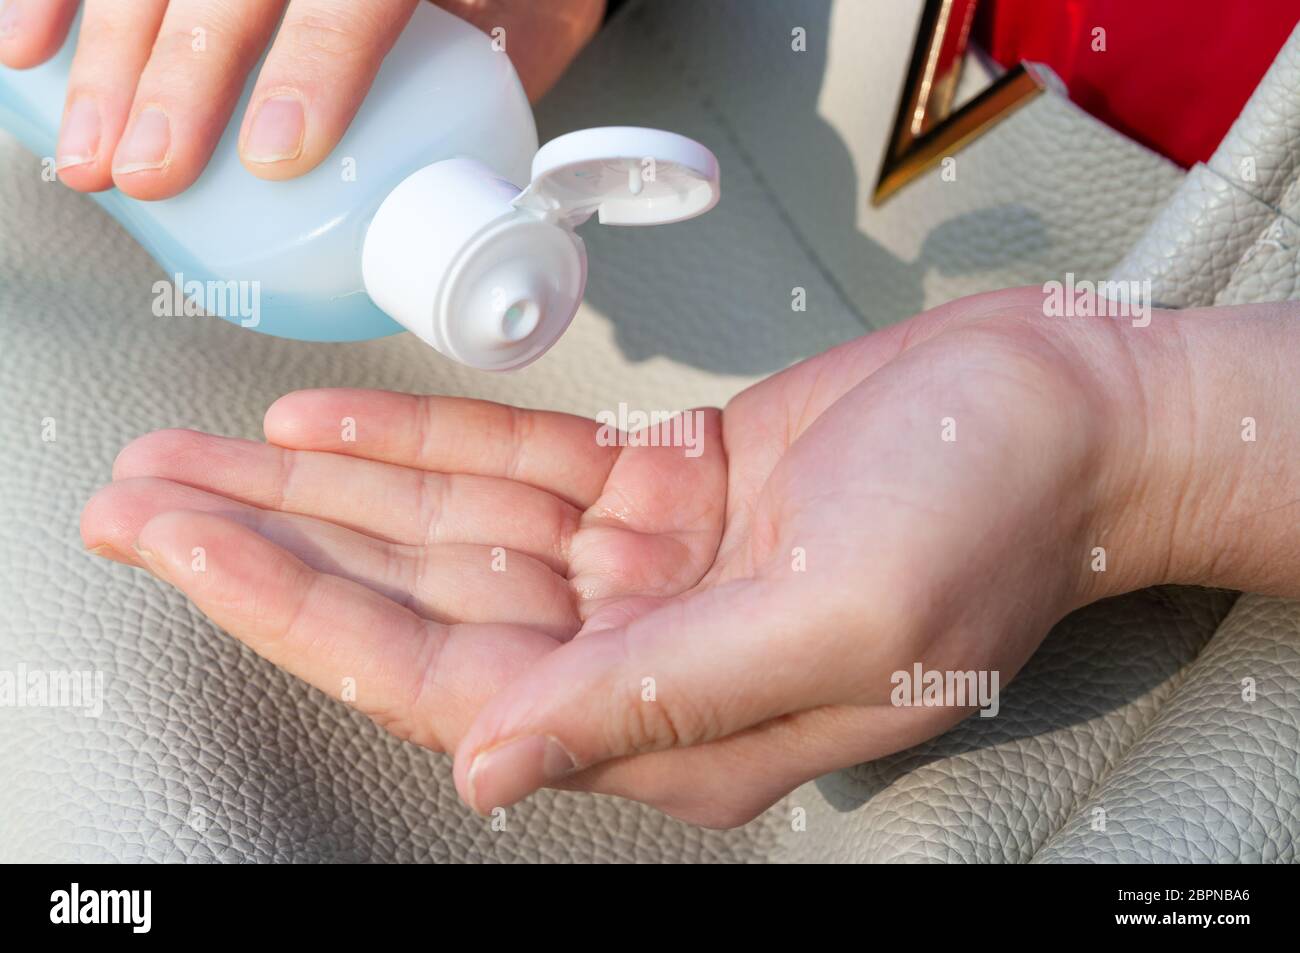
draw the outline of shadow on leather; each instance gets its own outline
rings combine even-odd
[[[1036,737],[1041,745],[1036,754],[1008,747],[1009,757],[1039,759],[1047,772],[1085,771],[1099,759],[1097,781],[1139,738],[1178,683],[1186,667],[1198,656],[1240,594],[1231,591],[1169,586],[1142,590],[1085,606],[1059,622],[1013,682],[1001,690],[998,716],[986,719],[973,714],[944,735],[902,752],[817,779],[816,787],[834,809],[841,812],[855,811],[912,773],[938,763],[959,761],[964,755]],[[1010,770],[998,778],[985,771],[970,777],[948,763],[941,773],[945,786],[973,781],[986,790],[979,799],[990,804],[1002,803],[992,789],[1015,786],[1014,778],[1027,772]],[[1098,721],[1083,739],[1069,729]],[[1129,708],[1139,702],[1147,706],[1139,712]]]
[[[672,128],[708,144],[718,154],[723,172],[723,200],[702,218],[664,228],[620,229],[591,224],[581,230],[591,258],[586,300],[613,324],[619,349],[637,363],[658,357],[724,374],[755,375],[773,372],[874,328],[886,326],[924,310],[927,273],[964,274],[1005,267],[1014,253],[1005,236],[1020,233],[1033,247],[1051,244],[1040,215],[1018,203],[953,217],[928,233],[913,261],[898,257],[860,231],[857,215],[868,197],[859,193],[853,155],[840,134],[819,115],[817,105],[826,69],[830,3],[814,0],[783,9],[752,10],[729,26],[695,30],[658,4],[641,4],[608,27],[618,35],[592,46],[552,96],[539,103],[538,120],[542,140],[579,125],[632,124]],[[734,116],[725,96],[736,90],[776,94],[767,75],[775,61],[790,63],[779,79],[779,101],[767,101],[760,118]],[[784,17],[806,29],[807,51],[791,56],[789,30],[774,22]],[[839,248],[857,275],[837,274],[816,250]],[[889,283],[889,293],[876,297],[849,286],[866,274]],[[726,4],[682,7],[681,15],[704,19],[729,15]],[[705,51],[690,48],[698,33],[715,38]],[[807,311],[792,308],[796,288],[803,288]],[[643,76],[662,80],[647,90]]]

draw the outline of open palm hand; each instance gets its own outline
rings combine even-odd
[[[697,446],[671,446],[672,423],[648,446],[611,446],[596,421],[467,400],[354,390],[303,391],[282,397],[266,412],[266,443],[163,430],[130,443],[83,515],[83,539],[100,554],[142,566],[181,589],[213,620],[267,658],[336,697],[355,685],[354,704],[400,737],[457,755],[457,787],[477,810],[507,805],[546,784],[629,796],[703,825],[740,824],[812,776],[916,744],[970,713],[970,707],[902,707],[891,703],[892,673],[913,668],[1016,672],[1056,618],[1091,597],[1087,555],[1102,509],[1099,490],[1122,478],[1099,450],[1113,438],[1095,360],[1044,327],[1033,291],[962,300],[803,362],[743,392],[724,410],[700,410]]]

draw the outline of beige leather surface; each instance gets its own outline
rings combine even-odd
[[[944,736],[910,750],[820,780],[794,795],[815,816],[816,828],[834,836],[789,840],[791,856],[801,860],[941,862],[1021,862],[1030,860],[1080,808],[1167,707],[1184,671],[1197,657],[1234,601],[1233,593],[1162,587],[1087,606],[1058,625],[1016,680],[1003,690],[999,715],[991,719],[969,718]]]
[[[1040,862],[1296,862],[1300,814],[1300,712],[1300,603],[1248,594],[1241,597],[1204,652],[1186,672],[1139,741],[1127,750],[1104,782],[1033,859]]]
[[[1181,675],[1168,704],[1090,797],[1033,859],[1045,862],[1296,862],[1300,830],[1300,602],[1246,594],[1239,599],[1202,654]],[[1300,299],[1300,32],[1297,28],[1215,155],[1192,175],[1121,266],[1151,268],[1158,299],[1163,291],[1189,305]],[[1201,267],[1194,283],[1182,283],[1181,270],[1191,262]],[[1172,268],[1161,255],[1186,256]]]
[[[1166,207],[1116,268],[1116,277],[1151,278],[1155,301],[1173,307],[1291,299],[1300,293],[1296,251],[1300,237],[1300,143],[1300,38],[1294,33],[1210,161],[1194,167]]]
[[[1112,825],[1107,841],[1076,831],[1098,793],[1140,806],[1168,804],[1155,737],[1177,729],[1175,705],[1213,717],[1214,692],[1187,691],[1212,653],[1236,652],[1234,632],[1254,632],[1259,612],[1214,635],[1234,596],[1186,589],[1145,592],[1084,609],[1059,627],[1003,699],[1002,718],[970,721],[923,747],[806,785],[743,830],[702,832],[634,805],[581,795],[545,793],[511,813],[499,832],[456,803],[447,758],[397,743],[360,717],[251,656],[160,583],[81,552],[76,516],[129,438],[165,425],[258,437],[262,410],[283,391],[306,386],[359,385],[465,394],[591,414],[618,404],[667,409],[724,401],[751,380],[803,356],[958,295],[1060,275],[1103,276],[1140,237],[1183,178],[1179,171],[1049,94],[958,155],[955,183],[932,173],[877,211],[866,205],[910,44],[910,26],[877,2],[699,3],[677,0],[632,7],[607,30],[538,112],[543,139],[577,127],[620,122],[670,127],[708,142],[722,161],[724,202],[701,220],[667,229],[585,229],[592,265],[587,304],[558,348],[524,373],[488,376],[449,364],[406,335],[353,346],[273,341],[215,320],[154,318],[148,309],[158,267],[90,202],[40,178],[38,160],[0,136],[0,429],[8,463],[0,472],[0,665],[103,670],[108,703],[98,720],[60,709],[0,709],[0,860],[935,860],[1158,855],[1163,813]],[[1250,775],[1226,753],[1203,762],[1218,781],[1189,784],[1277,805],[1278,820],[1255,827],[1231,814],[1244,853],[1262,855],[1297,830],[1295,774]],[[1271,685],[1296,687],[1281,634],[1251,663]],[[1298,739],[1265,709],[1241,731],[1275,725],[1274,751],[1295,756]],[[1277,609],[1273,632],[1295,634],[1294,615]],[[807,288],[808,312],[790,311],[793,287]],[[790,50],[792,28],[807,30],[808,52]],[[45,419],[56,421],[57,440],[40,439]],[[806,811],[807,830],[792,830],[794,809]],[[1225,787],[1223,769],[1243,776]]]

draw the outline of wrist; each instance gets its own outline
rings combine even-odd
[[[1288,303],[1156,313],[1149,327],[1115,326],[1116,370],[1112,371],[1107,481],[1093,529],[1105,554],[1106,571],[1095,580],[1096,597],[1162,583],[1206,585],[1278,594],[1300,594],[1300,520],[1300,409],[1295,376],[1300,365],[1300,303]]]

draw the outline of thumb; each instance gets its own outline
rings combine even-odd
[[[841,663],[818,642],[833,639],[833,627],[811,623],[807,612],[796,607],[819,604],[769,581],[744,580],[671,602],[623,626],[582,634],[548,655],[484,706],[456,751],[455,778],[458,790],[467,803],[482,814],[509,805],[573,773],[614,758],[712,741],[780,715],[836,700],[827,696],[849,681]]]

